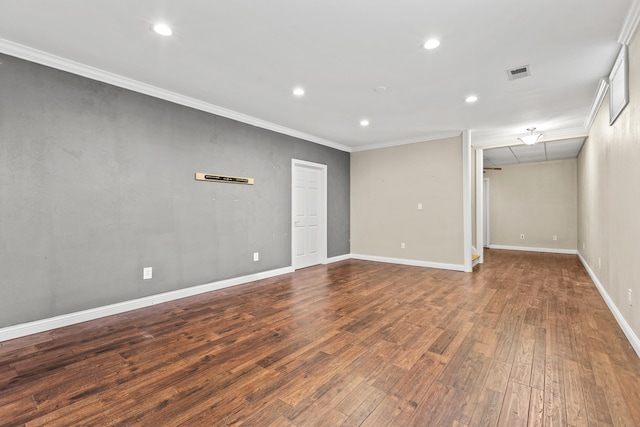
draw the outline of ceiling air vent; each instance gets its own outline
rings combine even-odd
[[[509,80],[511,80],[520,79],[531,75],[530,70],[530,66],[528,65],[524,65],[507,71],[508,76]]]

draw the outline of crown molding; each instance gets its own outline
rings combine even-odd
[[[634,0],[629,9],[617,41],[623,45],[628,45],[633,37],[640,23],[640,0]],[[599,81],[597,90],[585,121],[584,127],[587,133],[589,132],[609,88],[608,78],[604,77]]]
[[[628,11],[626,18],[618,38],[619,43],[624,45],[628,45],[633,37],[640,22],[640,0],[634,0]]]
[[[448,131],[446,132],[440,132],[413,138],[388,142],[371,144],[353,147],[351,148],[351,152],[355,152],[386,148],[423,142],[438,140],[462,136],[462,131]]]
[[[193,98],[170,91],[132,79],[42,51],[4,39],[0,38],[0,52],[12,56],[88,78],[106,83],[129,90],[216,115],[254,126],[347,152],[351,152],[352,148],[342,144],[279,125]]]
[[[607,91],[609,87],[609,83],[607,78],[601,78],[599,82],[597,90],[593,101],[588,114],[585,120],[584,128],[588,134],[599,110],[605,98]]]

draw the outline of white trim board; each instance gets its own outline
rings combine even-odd
[[[352,152],[351,147],[273,123],[183,95],[126,77],[61,57],[33,48],[0,38],[0,52],[19,58],[88,78],[140,93],[199,110],[279,133],[347,152]]]
[[[634,0],[630,6],[619,34],[618,41],[621,45],[629,45],[640,23],[640,0]],[[584,127],[587,132],[589,132],[609,87],[608,79],[602,78],[599,82],[593,102],[586,118]]]
[[[282,268],[224,280],[159,294],[123,302],[76,312],[7,327],[0,329],[0,342],[79,323],[113,315],[183,298],[229,287],[269,278],[293,272],[293,267]]]
[[[628,340],[638,356],[640,358],[640,340],[613,301],[597,277],[581,254],[578,252],[578,257],[600,293]]]
[[[591,128],[599,110],[604,100],[608,90],[609,84],[606,78],[601,78],[598,84],[598,87],[587,117],[585,119],[585,123],[584,127],[587,133]]]
[[[538,252],[548,253],[565,254],[570,254],[575,255],[579,252],[575,249],[566,249],[548,248],[528,247],[514,246],[498,245],[494,245],[490,244],[489,247],[490,249],[509,250],[519,251]]]
[[[472,256],[472,224],[471,187],[472,181],[471,172],[472,152],[470,130],[465,130],[462,135],[462,181],[463,213],[463,242],[464,264],[464,271],[468,272],[472,272],[473,267]]]
[[[341,255],[333,257],[327,258],[326,263],[327,264],[329,264],[346,260],[352,259],[352,258],[351,254],[343,254],[345,255]]]
[[[461,264],[452,264],[424,261],[405,259],[394,258],[359,254],[351,254],[352,259],[387,263],[423,267],[439,269],[459,271],[465,272],[465,265]]]
[[[475,192],[476,238],[476,248],[474,253],[479,255],[481,257],[473,264],[484,264],[484,249],[485,245],[484,238],[484,189],[485,183],[483,174],[484,170],[483,149],[479,148],[475,150],[475,188],[471,190]]]
[[[571,254],[575,255],[579,253],[576,249],[566,249],[548,248],[528,247],[514,246],[498,245],[494,245],[490,244],[489,247],[490,249],[511,250],[517,251],[540,252],[546,253],[567,254]]]
[[[622,28],[619,35],[618,40],[620,44],[628,45],[631,41],[640,22],[640,0],[634,0],[629,9]]]

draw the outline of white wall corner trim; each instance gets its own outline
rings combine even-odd
[[[472,181],[471,172],[471,160],[472,155],[470,134],[469,130],[465,130],[462,135],[462,182],[463,210],[463,247],[464,271],[468,272],[472,272],[472,214],[471,185]]]
[[[609,86],[608,79],[604,77],[600,79],[597,90],[588,114],[585,120],[584,128],[587,133],[589,132],[599,110],[601,105],[604,100]]]
[[[626,45],[629,44],[640,22],[640,0],[634,0],[628,11],[626,18],[618,38],[619,43]]]
[[[640,340],[615,304],[614,302],[606,291],[604,287],[586,261],[578,251],[578,257],[594,283],[621,328],[638,356],[640,358]]]
[[[439,269],[459,271],[465,271],[465,266],[461,264],[451,264],[416,260],[385,257],[368,255],[358,254],[351,254],[352,259],[377,262],[423,267]]]
[[[19,58],[106,83],[119,87],[213,114],[286,135],[305,140],[347,152],[351,152],[351,147],[279,125],[260,119],[173,92],[97,68],[80,63],[4,39],[0,38],[0,52]]]
[[[492,243],[489,247],[490,249],[509,250],[519,251],[538,252],[546,253],[565,254],[577,255],[578,253],[577,249],[566,249],[550,248],[528,247],[514,246],[498,245],[494,245]]]
[[[352,255],[350,254],[343,254],[345,255],[341,255],[333,257],[327,258],[326,263],[329,264],[346,260],[352,259]]]
[[[477,263],[482,264],[484,263],[484,249],[485,245],[484,238],[484,199],[483,192],[484,194],[483,157],[483,149],[479,148],[475,151],[476,156],[475,161],[476,163],[475,188],[471,191],[475,191],[476,237],[476,248],[474,249],[474,253],[480,255],[480,257]]]
[[[101,318],[158,304],[204,293],[268,278],[290,273],[294,271],[291,266],[282,268],[224,280],[177,290],[123,302],[76,312],[7,327],[0,329],[0,342],[54,329]]]

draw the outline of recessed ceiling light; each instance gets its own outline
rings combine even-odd
[[[293,94],[296,96],[303,96],[305,93],[304,89],[300,87],[298,87],[293,90]]]
[[[153,30],[157,33],[164,36],[171,36],[173,33],[172,29],[167,25],[162,23],[158,23],[153,26]]]
[[[475,95],[470,95],[465,98],[465,102],[469,103],[473,103],[477,101],[478,99],[479,98]]]
[[[429,50],[437,48],[440,44],[440,41],[437,39],[429,39],[431,40],[427,40],[423,45],[423,48]]]
[[[360,125],[363,127],[365,127],[369,126],[370,122],[368,121],[370,120],[364,119],[360,121]]]

